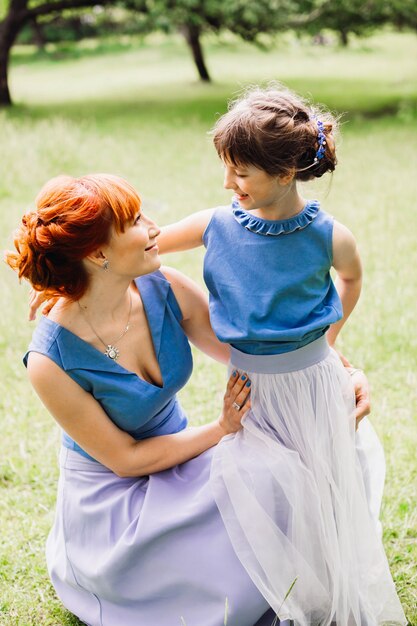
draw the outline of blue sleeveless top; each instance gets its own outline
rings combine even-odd
[[[246,353],[253,354],[276,354],[292,351],[310,343],[324,334],[330,325],[342,317],[342,305],[331,278],[333,218],[321,210],[317,201],[309,201],[302,212],[287,220],[267,220],[256,217],[240,208],[238,203],[216,209],[203,235],[204,244],[207,249],[204,262],[204,278],[210,294],[210,317],[213,328],[219,339]]]
[[[184,386],[192,371],[192,359],[190,347],[181,325],[182,314],[169,283],[160,271],[142,276],[135,281],[142,299],[163,381],[163,386],[159,387],[142,379],[137,374],[127,370],[73,333],[44,316],[35,330],[24,360],[26,366],[29,353],[33,351],[46,355],[58,365],[85,390],[91,393],[116,425],[137,439],[175,433],[185,428],[187,421],[175,394]],[[83,449],[64,432],[62,444],[92,459]]]

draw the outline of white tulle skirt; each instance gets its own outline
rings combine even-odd
[[[394,586],[381,541],[378,518],[385,470],[382,448],[369,422],[364,419],[355,433],[353,385],[339,359],[323,337],[302,349],[283,355],[253,356],[232,349],[231,360],[232,366],[248,373],[252,381],[252,409],[244,419],[243,429],[235,435],[224,438],[215,450],[211,470],[211,480],[214,496],[236,553],[255,584],[281,620],[292,619],[297,626],[375,626],[383,624],[402,625],[407,623]]]

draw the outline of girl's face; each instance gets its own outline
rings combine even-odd
[[[277,176],[271,176],[264,171],[252,165],[246,165],[236,166],[224,159],[224,188],[234,190],[236,199],[244,210],[248,210],[277,208],[279,203],[286,191],[283,184]]]
[[[112,236],[108,245],[103,251],[109,262],[109,268],[114,275],[114,273],[131,278],[150,273],[160,268],[161,262],[158,254],[159,250],[156,242],[156,238],[159,234],[160,230],[156,224],[142,212],[138,212],[133,221],[125,225],[125,231],[122,233],[113,232]]]

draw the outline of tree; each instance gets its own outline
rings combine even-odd
[[[43,2],[34,3],[29,0],[10,0],[8,6],[3,11],[4,17],[0,22],[0,106],[8,106],[12,104],[8,81],[8,71],[10,55],[10,51],[19,33],[25,24],[42,16],[48,15],[69,9],[91,7],[97,4],[96,0],[47,0]],[[100,5],[111,4],[115,0],[101,0]]]
[[[167,32],[178,31],[184,36],[189,47],[199,75],[200,79],[206,82],[210,81],[210,75],[205,61],[201,38],[203,34],[209,32],[218,34],[222,31],[229,31],[239,36],[246,41],[256,43],[260,34],[273,34],[280,30],[291,28],[293,23],[298,26],[301,22],[314,18],[317,12],[314,7],[314,0],[304,0],[305,7],[311,5],[313,13],[306,11],[303,15],[299,15],[299,0],[122,0],[124,5],[133,10],[146,10],[154,28],[163,30]]]
[[[338,32],[342,43],[347,46],[349,33],[363,35],[373,27],[385,23],[390,23],[399,28],[409,27],[417,29],[417,13],[415,9],[415,0],[393,0],[388,4],[382,0],[308,0],[99,0],[100,6],[122,7],[143,17],[142,28],[148,31],[160,29],[166,32],[179,31],[184,37],[190,49],[200,79],[206,82],[211,80],[201,41],[202,34],[209,32],[218,34],[222,31],[231,31],[247,42],[258,43],[260,34],[271,34],[292,28],[301,31],[317,32],[324,28]],[[68,9],[84,9],[96,5],[98,0],[0,0],[0,16],[5,15],[0,22],[0,105],[11,105],[11,98],[8,85],[8,70],[10,50],[23,26],[28,23],[36,24],[37,18],[61,13]]]
[[[382,13],[386,21],[400,30],[408,29],[417,30],[417,9],[415,0],[392,0],[388,3],[383,3]]]
[[[255,41],[259,33],[273,32],[284,25],[293,4],[291,0],[220,0],[118,0],[117,4],[135,12],[145,14],[149,23],[148,29],[176,30],[182,33],[190,49],[201,80],[210,81],[209,71],[205,62],[201,39],[202,34],[206,32],[218,33],[222,30],[229,30],[236,33],[248,41]],[[19,33],[27,22],[35,24],[38,17],[55,14],[71,9],[92,7],[97,4],[97,0],[10,0],[5,12],[5,16],[0,22],[0,105],[11,105],[11,97],[8,84],[8,71],[10,51]],[[100,6],[116,5],[116,0],[100,0]]]
[[[372,29],[381,24],[384,20],[381,12],[382,4],[381,0],[338,0],[338,2],[328,0],[322,4],[319,17],[315,24],[321,29],[329,29],[338,33],[341,45],[347,46],[349,41],[349,34],[364,35]]]
[[[384,0],[337,0],[314,0],[318,9],[317,19],[307,24],[307,31],[316,33],[323,29],[329,29],[335,31],[339,36],[340,43],[344,46],[348,45],[350,33],[359,36],[364,36],[368,34],[374,29],[383,25],[392,25],[396,28],[401,29],[407,28],[417,30],[417,13],[415,0],[392,0],[388,3]]]

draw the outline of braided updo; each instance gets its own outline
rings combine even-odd
[[[253,165],[273,176],[293,174],[296,180],[306,181],[334,170],[337,162],[333,135],[336,130],[337,122],[331,114],[311,105],[293,92],[281,86],[275,86],[264,89],[258,87],[250,89],[244,96],[232,102],[227,113],[220,117],[213,130],[213,141],[219,156],[235,165]],[[323,157],[315,161],[316,154],[319,147],[318,134],[318,119],[322,122],[325,142]]]
[[[82,261],[101,246],[109,242],[113,227],[116,232],[123,232],[126,224],[133,219],[140,209],[141,201],[135,190],[123,179],[107,174],[96,174],[77,178],[60,176],[49,181],[42,189],[36,199],[36,211],[27,212],[23,217],[19,229],[15,232],[14,241],[16,252],[6,252],[5,259],[11,268],[18,272],[19,278],[26,278],[35,289],[44,291],[51,295],[61,295],[73,300],[79,299],[87,289],[89,277]]]

